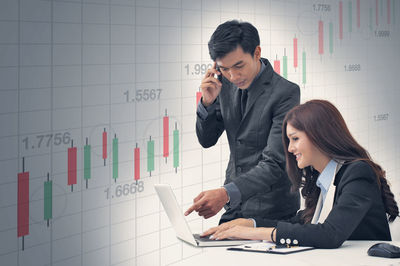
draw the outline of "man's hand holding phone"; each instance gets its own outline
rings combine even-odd
[[[200,86],[202,93],[202,102],[205,107],[206,107],[212,104],[215,100],[221,91],[222,85],[221,81],[213,75],[221,75],[221,71],[217,70],[217,65],[215,61],[211,69],[208,69],[202,81]]]

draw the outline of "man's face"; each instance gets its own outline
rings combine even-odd
[[[258,73],[260,69],[260,62],[261,50],[260,46],[257,46],[253,56],[249,53],[244,53],[242,47],[238,46],[236,49],[221,58],[217,58],[216,62],[220,69],[220,71],[223,75],[227,79],[241,89],[247,89],[251,84],[255,77]]]

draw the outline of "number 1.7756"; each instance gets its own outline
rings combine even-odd
[[[32,149],[45,147],[49,147],[51,143],[52,144],[57,146],[62,144],[66,145],[70,143],[71,139],[71,137],[70,132],[63,132],[65,133],[61,133],[51,134],[53,133],[46,134],[36,135],[36,139],[34,138],[33,140],[28,136],[22,139],[23,147],[27,150],[31,148]]]

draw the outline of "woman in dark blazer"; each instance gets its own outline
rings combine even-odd
[[[399,214],[398,207],[385,177],[385,173],[380,166],[372,161],[367,151],[356,142],[349,131],[339,111],[329,102],[322,100],[312,100],[296,107],[289,111],[285,118],[283,125],[283,142],[285,149],[287,171],[295,192],[301,187],[301,193],[305,201],[305,209],[298,212],[296,216],[289,220],[283,221],[270,220],[254,217],[248,219],[240,218],[208,230],[202,235],[212,235],[211,238],[221,239],[233,237],[239,238],[265,240],[281,243],[322,248],[337,248],[346,240],[391,240],[388,222],[394,221]]]

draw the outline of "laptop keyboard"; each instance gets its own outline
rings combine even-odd
[[[200,234],[193,234],[194,238],[199,241],[204,242],[221,241],[219,240],[211,239],[209,238],[210,236],[201,237]],[[234,239],[223,239],[223,241],[237,241]]]

